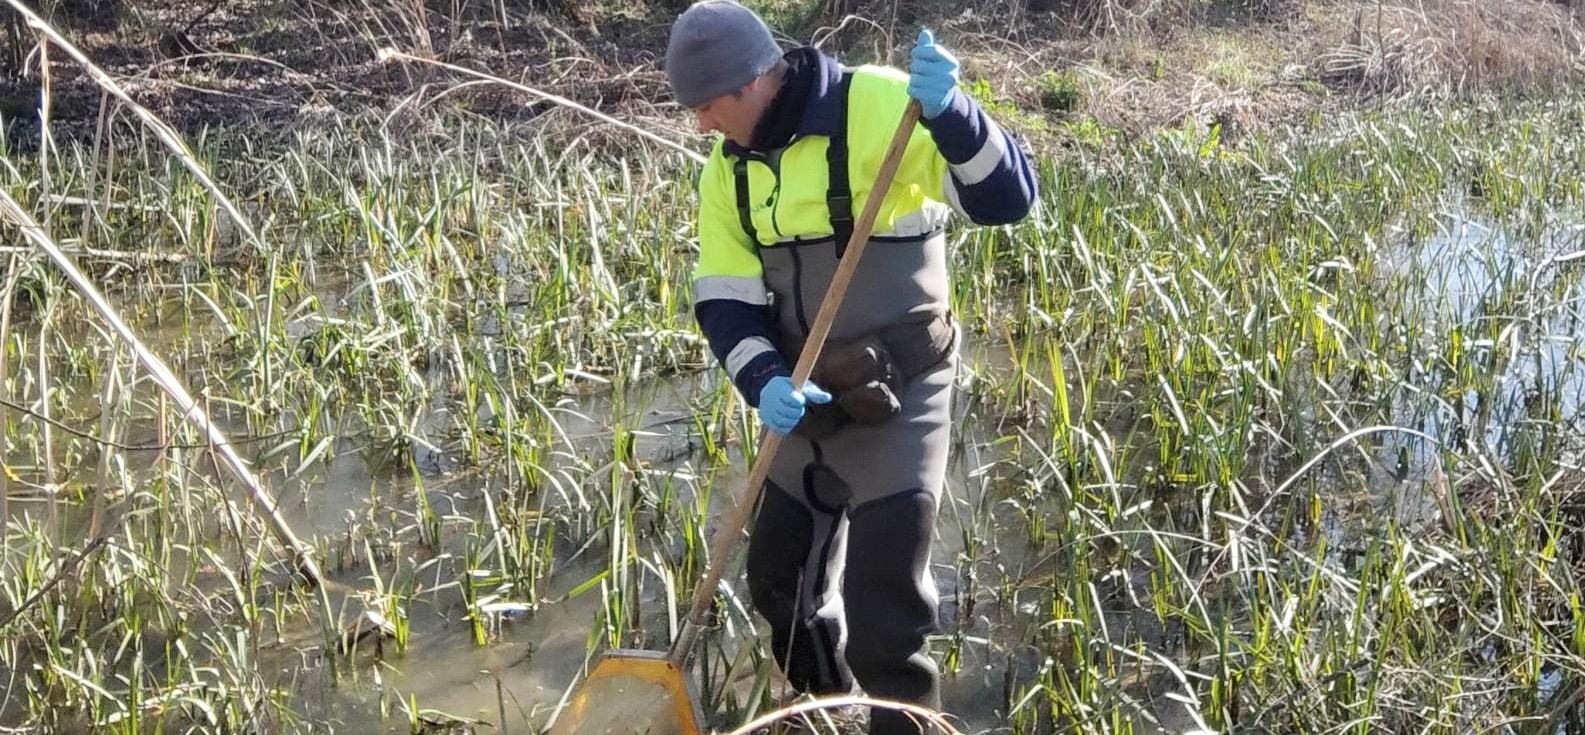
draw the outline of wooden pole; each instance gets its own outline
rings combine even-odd
[[[881,169],[834,274],[791,377],[795,390],[801,388],[812,372],[870,237],[877,216],[920,116],[918,101],[911,100],[893,136]],[[680,668],[686,662],[724,572],[730,554],[753,514],[782,438],[781,434],[770,431],[765,433],[741,497],[711,542],[711,564],[695,591],[689,615],[669,654],[670,660]]]

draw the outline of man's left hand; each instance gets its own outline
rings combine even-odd
[[[959,63],[951,53],[936,44],[932,32],[927,29],[922,29],[912,50],[908,93],[920,102],[923,118],[932,119],[941,114],[949,105],[959,77]]]

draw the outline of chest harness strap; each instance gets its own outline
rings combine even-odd
[[[852,194],[849,181],[847,135],[847,99],[853,73],[844,69],[835,104],[837,122],[835,131],[829,138],[827,151],[828,185],[826,196],[828,213],[834,234],[838,257],[842,256],[853,229]],[[736,203],[741,226],[751,241],[758,245],[757,231],[753,224],[750,210],[751,200],[747,170],[748,156],[739,156],[734,166]]]

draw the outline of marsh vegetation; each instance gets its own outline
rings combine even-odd
[[[189,133],[179,154],[131,115],[106,116],[101,133],[43,148],[0,139],[0,190],[100,285],[108,300],[232,438],[317,560],[325,580],[312,586],[215,452],[84,298],[8,219],[0,381],[5,446],[0,484],[0,724],[16,732],[530,732],[550,719],[583,665],[607,647],[663,647],[677,630],[717,512],[737,493],[758,426],[715,367],[689,316],[694,158],[569,115],[503,122],[435,105],[422,116],[360,115],[296,129],[266,145],[236,131]],[[954,304],[967,336],[952,465],[934,552],[948,708],[968,732],[1585,732],[1585,456],[1585,183],[1585,97],[1571,91],[1545,98],[1480,95],[1304,116],[1230,139],[1216,120],[1191,117],[1141,136],[1069,119],[1063,143],[1039,146],[1043,201],[1025,224],[953,233]],[[736,586],[724,588],[696,665],[705,711],[725,730],[774,707],[785,694],[758,624]]]

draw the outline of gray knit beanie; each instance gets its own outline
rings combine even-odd
[[[737,91],[768,70],[783,56],[765,22],[751,10],[731,0],[702,0],[692,5],[673,22],[666,53],[665,68],[676,99],[682,105],[690,108],[697,107],[721,95]]]

